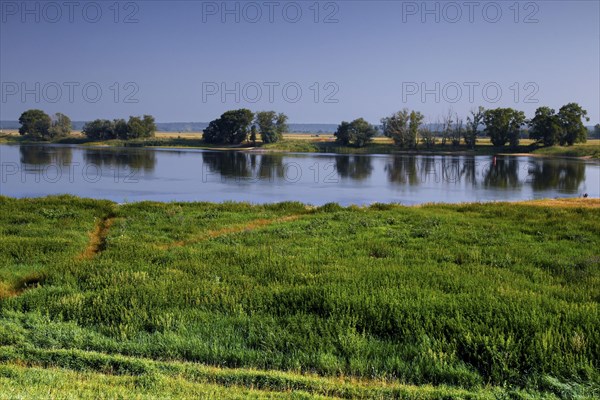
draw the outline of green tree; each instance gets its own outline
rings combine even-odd
[[[358,118],[350,123],[343,121],[338,127],[338,129],[334,135],[337,142],[343,145],[351,145],[357,147],[362,147],[371,142],[373,137],[377,134],[377,128],[370,124],[362,118]]]
[[[44,111],[37,109],[31,109],[22,113],[19,119],[20,126],[19,131],[20,135],[29,135],[34,138],[39,139],[48,139],[51,137],[49,132],[52,122],[51,118]]]
[[[384,136],[391,138],[397,146],[404,147],[408,147],[408,125],[410,118],[409,110],[406,108],[389,116],[381,119],[382,128]]]
[[[261,112],[257,112],[255,118],[255,123],[258,127],[263,143],[273,143],[278,141],[282,138],[284,133],[288,130],[287,122],[288,118],[285,114],[281,113],[278,114],[274,111],[263,111]]]
[[[467,122],[463,137],[466,144],[469,148],[474,149],[476,144],[479,127],[483,121],[485,110],[483,106],[479,106],[477,110],[472,110],[471,115],[467,117]]]
[[[562,129],[560,141],[560,145],[572,145],[575,143],[585,143],[587,140],[587,135],[588,131],[581,120],[589,121],[586,110],[576,103],[570,103],[561,107],[557,115]]]
[[[157,129],[155,121],[155,118],[151,115],[144,115],[143,118],[143,123],[145,127],[145,137],[154,137]]]
[[[87,137],[94,140],[108,140],[116,138],[115,129],[114,123],[110,120],[96,119],[85,124],[81,132]]]
[[[279,113],[277,117],[276,124],[277,131],[282,138],[283,134],[290,130],[288,124],[287,126],[288,117],[287,115],[283,113]]]
[[[350,143],[357,147],[363,147],[372,141],[373,137],[377,135],[377,128],[370,124],[362,118],[358,118],[351,123],[350,128]]]
[[[381,119],[381,121],[383,128],[383,134],[388,137],[392,138],[395,144],[400,147],[416,147],[417,140],[417,136],[419,132],[419,128],[422,123],[424,116],[419,112],[414,111],[410,112],[407,108],[397,112],[388,117]]]
[[[341,123],[334,134],[335,139],[336,137],[336,142],[344,146],[348,146],[350,143],[350,125],[352,124],[346,121],[342,121]]]
[[[137,117],[131,116],[130,117],[127,123],[127,139],[135,139],[144,137],[145,133],[145,127],[141,118]]]
[[[58,138],[68,136],[71,132],[72,127],[70,118],[62,113],[55,113],[53,120],[48,132],[50,138],[55,139],[53,138]]]
[[[119,139],[125,140],[129,139],[129,127],[127,122],[123,119],[114,119],[112,125],[113,123],[113,128],[114,136]]]
[[[256,146],[257,134],[257,129],[256,125],[252,125],[250,133],[250,141],[251,141],[253,146]]]
[[[596,139],[600,139],[600,123],[594,126],[594,136]]]
[[[419,112],[413,111],[410,113],[410,117],[408,133],[409,134],[408,138],[410,147],[416,147],[419,128],[424,120],[424,116]]]
[[[229,144],[238,144],[243,142],[247,137],[249,132],[249,128],[254,116],[251,110],[245,109],[226,111],[219,119],[211,121],[208,127],[204,130],[203,137],[204,141],[208,143]]]
[[[130,116],[130,117],[127,123],[127,139],[146,138],[153,137],[156,130],[156,126],[154,121],[154,117],[147,115],[142,116],[144,117]]]
[[[508,141],[511,146],[517,146],[519,142],[521,127],[526,121],[525,115],[522,111],[518,111],[511,108],[495,108],[497,109],[486,110],[484,114],[483,121],[485,128],[485,132],[491,139],[493,146],[504,146]]]
[[[529,136],[530,138],[542,143],[546,146],[551,146],[560,142],[562,129],[559,117],[556,113],[555,110],[544,106],[545,107],[540,107],[536,110],[534,118],[528,121],[529,131]]]

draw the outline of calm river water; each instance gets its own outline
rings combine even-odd
[[[600,163],[592,161],[522,157],[378,155],[286,154],[265,154],[190,150],[83,147],[58,145],[0,145],[0,194],[15,197],[30,197],[66,193],[84,197],[108,199],[120,202],[149,200],[162,201],[246,201],[254,203],[268,203],[292,200],[317,205],[334,202],[345,205],[384,202],[415,204],[428,202],[507,201],[562,197],[576,197],[586,193],[591,197],[600,197]]]

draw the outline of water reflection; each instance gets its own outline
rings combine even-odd
[[[104,167],[116,169],[128,168],[132,170],[142,170],[147,173],[151,172],[155,169],[156,161],[156,152],[143,149],[85,149],[83,156],[85,163],[94,164],[100,167]]]
[[[584,163],[576,163],[566,160],[555,159],[551,160],[543,160],[533,163],[529,167],[529,173],[533,190],[545,190],[553,188],[566,192],[576,192],[585,179],[585,171],[586,167]]]
[[[261,180],[272,181],[284,179],[286,175],[286,170],[291,163],[284,163],[284,155],[278,154],[261,154],[261,155],[238,152],[207,152],[202,155],[205,169],[208,169],[209,173],[215,175],[219,175],[223,178],[241,179],[248,180]]]
[[[231,151],[225,152],[213,152],[203,153],[203,157],[204,167],[208,169],[211,173],[221,175],[221,177],[236,178],[248,178],[252,176],[252,169],[248,159],[248,154]]]
[[[253,165],[253,170],[256,171],[257,166],[259,171],[254,173],[261,179],[273,181],[276,178],[280,180],[285,178],[286,170],[286,166],[284,162],[284,156],[280,154],[271,154],[259,155],[254,154],[250,155],[251,165]]]
[[[347,156],[337,156],[335,159],[335,164],[336,170],[341,178],[347,178],[358,181],[368,179],[373,171],[372,161],[372,157],[369,156],[353,155]]]
[[[34,166],[43,166],[54,165],[60,167],[72,164],[72,152],[70,147],[35,145],[19,146],[20,157],[20,161],[25,167]]]
[[[500,188],[504,189],[509,188],[519,188],[522,184],[519,178],[519,160],[515,158],[497,158],[484,169],[484,174],[483,185],[487,188]]]
[[[415,156],[396,155],[392,157],[391,161],[386,164],[385,169],[388,179],[392,183],[401,184],[416,185],[420,183],[417,165],[417,157]],[[424,164],[421,169],[423,171],[429,171],[434,165],[433,159],[424,156],[421,161]]]
[[[580,194],[582,189],[592,197],[600,197],[600,163],[580,160],[453,155],[340,155],[227,152],[126,148],[94,148],[70,146],[29,145],[17,146],[0,145],[2,168],[0,194],[17,197],[64,193],[123,201],[151,200],[170,201],[222,201],[226,200],[260,202],[295,200],[313,204],[336,202],[343,204],[363,204],[371,202],[398,202],[414,204],[437,199],[448,202],[502,200],[515,200]],[[99,168],[86,168],[93,164]],[[144,174],[131,174],[145,170]]]

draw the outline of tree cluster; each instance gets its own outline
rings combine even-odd
[[[381,119],[382,126],[384,135],[392,139],[397,146],[404,148],[412,148],[416,147],[418,138],[419,128],[423,121],[424,117],[420,112],[414,111],[410,111],[406,108],[395,113],[388,117]]]
[[[483,122],[485,126],[484,131],[486,135],[490,137],[491,141],[494,146],[504,146],[508,141],[511,146],[517,146],[519,143],[521,128],[526,123],[526,116],[522,111],[518,111],[511,108],[495,108],[497,109],[485,110],[483,117]]]
[[[494,146],[517,146],[524,132],[524,127],[529,127],[529,137],[547,146],[559,145],[573,145],[587,140],[588,129],[584,126],[583,121],[589,121],[586,110],[576,103],[570,103],[565,105],[557,112],[548,107],[539,107],[532,119],[528,120],[523,112],[510,108],[485,109],[481,106],[470,112],[465,125],[459,115],[450,110],[447,115],[438,120],[435,130],[428,126],[423,126],[424,117],[420,112],[403,109],[381,120],[384,135],[393,139],[394,144],[402,148],[415,148],[419,138],[427,148],[433,147],[439,138],[443,146],[449,141],[455,146],[459,145],[461,138],[469,148],[474,148],[480,132],[488,136]],[[594,130],[600,134],[600,123]],[[338,139],[339,143],[344,143],[343,139]]]
[[[378,129],[366,121],[362,118],[359,118],[351,122],[344,121],[339,125],[337,131],[333,134],[336,138],[336,142],[345,146],[351,145],[357,147],[362,147],[371,142],[373,137],[377,134]]]
[[[264,111],[262,112],[257,112],[255,118],[255,125],[252,126],[259,131],[262,139],[263,143],[273,143],[278,141],[283,137],[283,133],[288,130],[287,122],[288,118],[285,114],[281,113],[278,114],[274,111]]]
[[[82,133],[90,139],[99,140],[106,140],[117,139],[128,140],[132,139],[153,137],[156,131],[156,126],[154,117],[149,115],[145,115],[142,117],[130,116],[128,121],[121,119],[116,119],[112,121],[104,119],[99,119],[86,123],[83,128]]]
[[[18,132],[22,135],[27,135],[35,139],[42,140],[48,140],[55,139],[67,136],[70,134],[72,126],[69,117],[61,113],[56,113],[51,117],[43,111],[38,109],[32,109],[22,113],[19,119],[21,126]]]
[[[583,125],[582,120],[590,121],[587,117],[587,111],[576,103],[570,103],[560,108],[558,112],[548,107],[541,107],[536,110],[535,115],[528,123],[529,127],[529,137],[547,146],[551,146],[556,144],[565,145],[573,145],[574,143],[585,142],[587,139],[587,128]]]
[[[284,132],[288,130],[287,122],[288,118],[285,114],[272,111],[265,111],[254,113],[250,110],[246,109],[239,109],[225,112],[217,119],[210,122],[208,127],[204,130],[203,137],[205,142],[213,144],[239,144],[247,140],[249,134],[252,142],[256,145],[257,135],[260,134],[263,143],[272,143],[276,142],[282,138]]]

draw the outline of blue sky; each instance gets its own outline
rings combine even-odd
[[[521,1],[476,2],[470,10],[467,2],[341,1],[335,2],[279,1],[277,6],[267,2],[140,1],[128,2],[76,2],[71,11],[61,2],[2,2],[0,33],[0,78],[2,89],[0,120],[15,120],[26,108],[41,108],[49,113],[63,112],[75,120],[122,117],[150,113],[160,122],[179,121],[210,121],[229,109],[245,107],[255,110],[275,110],[287,113],[293,123],[333,123],[363,117],[375,124],[382,117],[405,107],[422,111],[432,123],[451,108],[464,117],[473,107],[514,107],[531,116],[539,105],[558,107],[574,100],[587,109],[593,125],[600,121],[600,1]],[[222,88],[229,90],[222,100]]]

